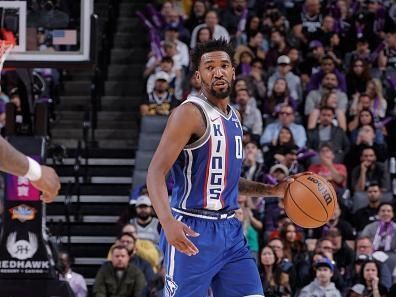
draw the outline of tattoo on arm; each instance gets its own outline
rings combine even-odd
[[[273,195],[274,193],[274,188],[272,185],[251,181],[241,177],[239,180],[239,192],[244,195],[253,196],[264,196]]]

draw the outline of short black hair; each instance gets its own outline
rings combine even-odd
[[[161,60],[161,63],[165,62],[169,63],[174,64],[174,61],[172,57],[168,56],[164,56]]]
[[[200,65],[202,55],[203,55],[210,52],[221,51],[226,52],[229,57],[231,61],[232,65],[234,65],[233,56],[234,58],[234,50],[231,44],[226,40],[222,38],[220,39],[211,40],[206,43],[199,43],[196,47],[192,53],[191,57],[193,69],[193,71],[199,70],[198,69]]]
[[[325,106],[320,107],[320,111],[324,110],[328,110],[332,112],[334,115],[335,113],[335,109],[332,107],[327,105],[323,105]]]

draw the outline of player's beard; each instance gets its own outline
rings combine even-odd
[[[210,91],[213,96],[218,99],[224,99],[228,97],[231,93],[231,85],[228,81],[224,80],[223,80],[226,84],[227,85],[224,89],[224,90],[219,92],[215,90],[215,85],[216,81],[211,84]]]

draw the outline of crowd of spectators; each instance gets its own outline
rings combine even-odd
[[[251,180],[274,184],[289,175],[309,170],[322,176],[332,183],[337,193],[339,205],[328,223],[318,229],[302,229],[289,220],[277,198],[238,196],[240,208],[236,213],[243,226],[252,255],[256,259],[266,296],[372,296],[377,297],[396,296],[396,225],[394,216],[396,129],[396,5],[395,1],[357,0],[300,0],[268,1],[240,0],[196,1],[167,1],[156,4],[157,12],[151,6],[149,16],[139,16],[149,24],[151,43],[144,76],[147,80],[147,95],[140,109],[142,116],[168,116],[174,108],[189,96],[199,94],[200,83],[190,66],[189,53],[198,43],[222,37],[235,45],[236,80],[232,88],[231,102],[240,112],[244,129],[244,155],[242,176]],[[161,296],[164,283],[164,274],[158,247],[159,222],[155,217],[145,186],[139,185],[130,208],[119,220],[124,230],[110,252],[111,264],[105,264],[98,274],[94,291],[97,297],[104,283],[103,273],[114,268],[119,285],[131,268],[119,269],[114,258],[126,247],[130,261],[143,272],[134,274],[134,282],[137,287],[143,275],[145,280],[144,296]],[[145,268],[136,261],[136,255],[151,265],[152,273]],[[169,192],[173,185],[169,182]]]

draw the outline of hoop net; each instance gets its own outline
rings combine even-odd
[[[0,84],[1,82],[1,75],[4,63],[7,57],[7,56],[11,51],[14,45],[13,44],[9,42],[4,40],[0,40]],[[0,93],[1,91],[1,83],[0,85]]]

